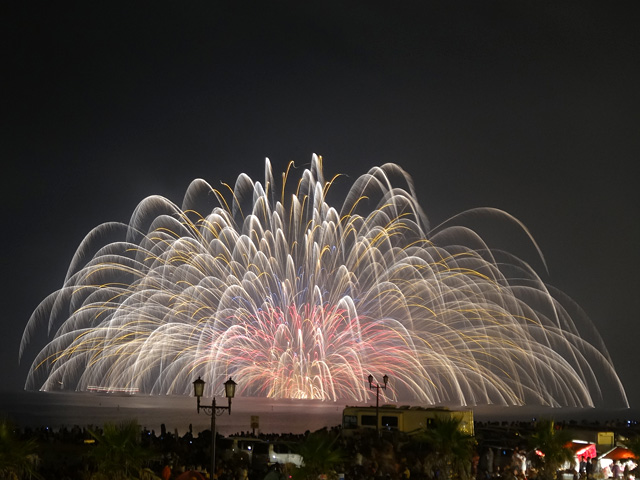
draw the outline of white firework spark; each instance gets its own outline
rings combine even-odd
[[[267,159],[263,185],[241,174],[234,187],[222,192],[197,179],[187,189],[182,208],[161,196],[148,197],[137,206],[129,223],[106,223],[95,228],[78,247],[62,288],[45,299],[32,315],[23,335],[20,356],[46,322],[50,338],[33,362],[26,388],[122,389],[158,394],[188,394],[195,376],[211,379],[208,393],[213,394],[230,375],[237,379],[243,395],[363,401],[370,395],[366,375],[388,373],[394,386],[383,393],[391,399],[432,404],[465,405],[488,404],[512,405],[591,406],[603,400],[603,384],[624,405],[627,399],[603,342],[584,314],[561,294],[550,289],[529,265],[514,257],[488,248],[477,233],[452,221],[431,231],[418,203],[411,178],[396,164],[373,168],[354,182],[339,209],[327,204],[327,194],[333,182],[324,180],[321,159],[314,155],[310,168],[304,171],[294,192],[287,194],[288,167],[278,191]],[[481,209],[518,225],[528,235],[525,227],[503,211]],[[216,206],[202,208],[214,198]]]

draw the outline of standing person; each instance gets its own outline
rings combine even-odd
[[[238,468],[237,472],[236,473],[236,479],[241,480],[248,480],[248,469],[247,465],[243,462]]]
[[[587,459],[585,456],[581,456],[583,457],[580,457],[579,467],[580,477],[586,476],[586,471]]]
[[[276,464],[274,464],[270,470],[264,478],[264,480],[282,480],[284,477],[281,471],[280,466],[277,462]]]
[[[474,452],[472,459],[472,463],[471,474],[473,478],[477,478],[479,469],[480,457],[476,449]]]
[[[172,474],[171,467],[167,464],[166,464],[163,469],[161,475],[162,479],[165,480],[169,480],[171,477],[171,472]]]
[[[594,471],[593,464],[593,459],[589,458],[586,463],[585,470],[586,475],[588,480],[592,480]]]
[[[494,470],[494,454],[493,450],[490,446],[485,453],[485,467],[489,477],[493,476]]]
[[[612,466],[611,468],[612,478],[616,479],[620,478],[621,470],[620,464],[618,460],[616,460]]]
[[[524,467],[523,469],[524,461],[524,455],[521,455],[518,447],[516,447],[513,452],[512,457],[512,468],[516,470],[515,475],[518,476],[524,473]]]

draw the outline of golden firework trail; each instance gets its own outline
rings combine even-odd
[[[147,197],[137,206],[129,223],[105,223],[92,230],[77,249],[62,287],[42,301],[26,325],[19,355],[45,326],[50,337],[33,362],[25,387],[51,390],[63,385],[76,390],[131,391],[158,394],[189,394],[195,377],[209,378],[209,395],[219,391],[223,382],[233,375],[243,395],[307,399],[365,401],[371,393],[365,377],[387,373],[393,382],[383,394],[390,400],[449,405],[499,404],[506,405],[592,406],[611,394],[624,405],[627,399],[603,342],[585,315],[565,296],[547,286],[525,261],[488,247],[476,231],[458,224],[459,216],[430,231],[409,174],[393,163],[377,167],[356,179],[338,207],[328,204],[327,196],[333,181],[324,180],[321,158],[315,156],[293,189],[286,190],[291,172],[289,167],[278,190],[268,159],[263,184],[240,174],[234,186],[216,190],[200,178],[190,183],[181,207],[160,196]],[[538,248],[524,226],[505,212],[478,208],[475,213],[496,215],[524,231],[534,247]]]

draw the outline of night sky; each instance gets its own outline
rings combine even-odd
[[[2,135],[4,228],[2,265],[4,297],[1,388],[21,389],[32,357],[18,365],[18,348],[24,325],[41,299],[61,286],[74,249],[89,230],[104,221],[127,221],[140,200],[155,193],[179,203],[190,181],[200,176],[216,187],[222,181],[232,184],[242,171],[262,181],[265,156],[272,161],[276,175],[292,160],[301,172],[315,152],[323,157],[326,177],[343,173],[345,186],[372,167],[389,162],[399,163],[414,179],[420,201],[433,226],[468,208],[490,206],[508,211],[527,225],[546,257],[548,275],[521,238],[497,238],[498,245],[525,256],[548,282],[571,296],[584,308],[604,338],[633,408],[640,408],[640,384],[638,380],[639,204],[636,167],[640,151],[640,37],[637,17],[606,2],[472,1],[366,2],[126,2],[83,2],[80,7],[54,3],[15,4],[3,17],[3,118]]]

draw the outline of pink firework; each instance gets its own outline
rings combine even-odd
[[[209,378],[209,394],[220,391],[222,382],[233,375],[242,395],[331,400],[364,401],[372,394],[366,379],[369,374],[390,376],[387,399],[426,404],[469,405],[479,404],[592,406],[608,395],[626,405],[626,397],[603,342],[585,315],[567,298],[544,283],[527,262],[489,247],[477,232],[463,225],[464,213],[431,231],[417,200],[410,176],[395,164],[376,167],[355,180],[340,206],[331,206],[326,198],[333,181],[324,180],[321,159],[315,156],[291,192],[286,189],[289,170],[284,175],[279,191],[267,160],[263,184],[240,174],[234,186],[223,193],[196,179],[188,188],[181,208],[161,196],[148,197],[139,204],[128,223],[104,223],[90,232],[76,251],[63,286],[40,303],[25,329],[20,353],[45,324],[50,336],[32,363],[27,388],[126,389],[154,394],[189,394],[195,377]],[[505,212],[480,208],[472,213],[497,217],[524,232],[537,250],[525,227]]]

